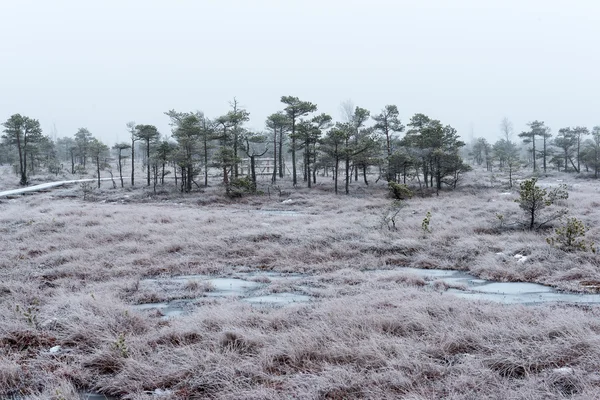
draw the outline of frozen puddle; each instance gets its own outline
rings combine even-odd
[[[258,210],[258,213],[263,214],[269,215],[290,216],[294,216],[294,217],[298,216],[302,216],[303,214],[298,211],[292,210]]]
[[[205,281],[213,288],[205,294],[208,296],[218,297],[229,296],[243,296],[246,292],[257,289],[263,285],[259,283],[236,278],[216,278]]]
[[[311,300],[310,296],[292,293],[276,293],[274,294],[266,295],[262,296],[252,297],[241,299],[244,301],[254,305],[273,306],[280,306],[287,305],[295,303],[305,303]]]
[[[238,272],[234,277],[215,278],[205,275],[195,275],[148,279],[141,281],[142,288],[156,292],[164,298],[177,298],[169,301],[134,305],[135,309],[142,311],[152,310],[157,312],[164,318],[176,317],[192,311],[198,306],[202,298],[228,298],[235,299],[257,307],[282,307],[294,304],[309,303],[313,298],[312,294],[318,296],[320,290],[335,289],[336,285],[324,283],[319,275],[286,274],[267,271]],[[600,294],[583,294],[559,292],[551,287],[533,283],[515,282],[496,282],[484,280],[462,271],[450,270],[407,268],[397,268],[390,270],[374,270],[362,272],[366,279],[359,284],[368,282],[378,276],[384,280],[386,275],[400,272],[420,277],[428,281],[430,285],[440,281],[446,283],[450,288],[445,291],[449,294],[467,299],[493,301],[506,304],[571,303],[588,304],[600,304]]]
[[[161,291],[167,295],[174,293],[185,293],[185,288],[193,287],[202,292],[201,296],[190,299],[179,299],[162,302],[139,304],[133,305],[134,309],[141,311],[155,310],[159,312],[163,318],[177,317],[191,311],[194,307],[193,303],[204,297],[214,297],[237,298],[252,305],[279,307],[295,303],[305,303],[311,300],[309,296],[289,292],[268,294],[262,294],[269,284],[278,284],[284,282],[294,282],[303,277],[302,275],[258,271],[258,272],[241,273],[237,274],[247,279],[236,278],[210,278],[204,275],[179,276],[170,278],[148,279],[142,281],[143,285],[156,291]]]
[[[431,280],[440,280],[452,284],[462,284],[466,286],[466,290],[450,289],[447,292],[459,297],[477,300],[488,300],[508,304],[562,303],[595,304],[600,304],[600,294],[584,294],[560,292],[551,287],[539,284],[522,282],[496,282],[480,279],[463,271],[408,268],[399,268],[398,271],[402,271]]]
[[[107,396],[102,394],[92,393],[84,392],[86,393],[80,393],[78,397],[82,400],[116,400],[116,398],[115,397]]]

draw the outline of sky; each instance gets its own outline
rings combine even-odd
[[[349,101],[376,114],[387,104],[397,104],[404,124],[417,112],[455,127],[465,140],[482,136],[494,141],[500,137],[500,122],[505,116],[512,121],[516,134],[527,129],[527,121],[542,120],[556,133],[561,126],[600,126],[600,2],[593,0],[170,0],[111,0],[95,1],[69,0],[0,0],[0,120],[4,121],[17,112],[39,120],[46,135],[71,136],[82,126],[109,145],[128,139],[125,123],[154,124],[164,134],[170,134],[169,120],[164,111],[203,111],[210,119],[227,113],[234,97],[250,114],[249,129],[264,131],[266,116],[282,109],[281,96],[290,95],[317,104],[319,110],[341,120],[340,103]]]

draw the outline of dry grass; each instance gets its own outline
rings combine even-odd
[[[278,399],[283,398],[324,399],[368,398],[372,399],[595,398],[600,386],[596,363],[600,355],[600,309],[569,306],[500,306],[452,297],[440,281],[428,287],[421,278],[398,272],[379,274],[368,271],[403,266],[468,270],[485,279],[538,282],[578,291],[595,290],[585,283],[600,281],[598,256],[588,253],[566,253],[547,245],[544,233],[496,228],[496,213],[517,217],[516,193],[488,184],[489,177],[475,174],[475,182],[455,192],[410,200],[401,212],[396,231],[381,225],[389,201],[381,184],[353,190],[354,196],[334,196],[328,183],[313,190],[288,188],[289,197],[261,196],[226,201],[217,185],[200,194],[148,196],[144,189],[101,189],[90,203],[62,196],[79,190],[72,187],[0,202],[0,397],[19,393],[28,398],[75,398],[79,389],[93,390],[129,399],[166,398]],[[256,308],[233,299],[202,298],[194,312],[166,321],[151,313],[136,312],[130,305],[137,303],[200,297],[213,288],[193,279],[182,281],[181,288],[165,293],[140,285],[142,278],[202,274],[222,276],[253,270],[306,273],[315,302],[280,309]],[[597,197],[600,185],[591,181],[573,181],[568,202],[573,214],[590,225],[589,239],[598,241],[600,222]],[[431,233],[423,232],[420,225],[427,211],[431,211]],[[294,290],[282,283],[272,283],[271,292]],[[541,181],[550,184],[564,177],[551,177]],[[514,258],[517,253],[528,257],[523,263]],[[48,349],[61,346],[55,354]]]

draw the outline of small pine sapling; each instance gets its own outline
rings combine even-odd
[[[589,228],[580,220],[574,217],[568,218],[565,224],[555,229],[555,236],[546,238],[546,241],[552,246],[558,247],[566,251],[590,251],[595,253],[596,251],[594,242],[585,241],[585,235]]]

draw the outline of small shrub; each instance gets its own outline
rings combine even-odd
[[[422,222],[422,224],[421,226],[424,233],[431,233],[430,224],[431,216],[431,212],[429,211],[427,211],[426,215]]]
[[[129,353],[128,348],[125,342],[125,338],[124,334],[121,333],[116,340],[113,345],[114,347],[120,354],[123,358],[127,358]]]
[[[383,223],[387,226],[389,230],[397,230],[396,224],[397,218],[401,210],[405,207],[405,203],[399,200],[394,200],[390,206],[387,209],[382,217]]]
[[[89,199],[94,189],[92,183],[90,182],[82,182],[81,181],[80,186],[83,196],[83,200],[85,201]]]
[[[565,224],[555,229],[555,236],[546,239],[549,244],[553,246],[559,247],[566,251],[591,251],[595,254],[596,250],[593,242],[589,242],[585,240],[585,235],[589,228],[580,220],[574,217],[572,218],[568,218]]]
[[[391,196],[395,199],[402,200],[413,197],[413,192],[405,185],[390,181],[388,184],[388,189]]]
[[[256,188],[254,183],[250,177],[244,177],[240,178],[233,178],[227,186],[227,196],[231,198],[240,198],[248,194],[254,193],[256,192]]]

